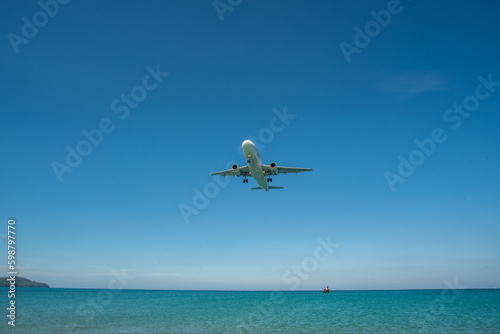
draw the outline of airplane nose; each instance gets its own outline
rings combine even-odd
[[[245,146],[255,146],[254,143],[250,140],[245,140],[242,144],[242,148],[245,148]]]

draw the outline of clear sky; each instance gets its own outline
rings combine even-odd
[[[449,282],[472,288],[500,286],[500,177],[500,49],[498,41],[500,5],[496,2],[408,0],[400,1],[189,1],[40,1],[4,1],[0,4],[2,39],[0,44],[2,108],[1,117],[0,269],[5,276],[7,219],[16,218],[18,274],[56,287],[107,288],[115,272],[128,276],[127,289],[320,289],[327,284],[336,289],[446,288]],[[255,181],[243,184],[240,178],[211,177],[209,173],[225,169],[232,160],[244,166],[241,142],[254,137],[264,164],[314,168],[312,173],[274,176],[273,185],[286,187],[275,191],[251,191]]]

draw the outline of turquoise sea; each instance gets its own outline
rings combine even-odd
[[[8,326],[7,309],[8,304],[7,289],[3,287],[0,291],[0,300],[3,312],[0,333],[224,333],[500,333],[500,290],[413,290],[391,291],[334,291],[325,295],[320,291],[276,292],[224,291],[167,291],[18,288],[16,295],[16,327]]]

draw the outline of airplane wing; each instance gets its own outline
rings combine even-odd
[[[309,171],[313,171],[312,170],[311,168],[304,168],[288,167],[284,167],[276,166],[275,169],[274,173],[278,174],[297,173]],[[269,165],[263,165],[263,171],[269,174],[273,174],[273,168]]]
[[[278,167],[278,174],[297,173],[309,171],[313,171],[312,170],[311,168],[303,168],[285,167]]]
[[[229,176],[247,176],[251,175],[248,166],[243,166],[238,168],[240,173],[239,175],[232,169],[216,172],[211,173],[212,177],[214,175]]]

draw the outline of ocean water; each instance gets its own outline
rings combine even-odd
[[[500,290],[415,290],[393,291],[333,291],[326,295],[319,291],[277,292],[207,291],[164,291],[69,289],[40,289],[18,288],[16,295],[16,327],[8,326],[7,309],[8,304],[7,289],[3,287],[0,291],[1,315],[0,333],[174,333],[500,333]]]

